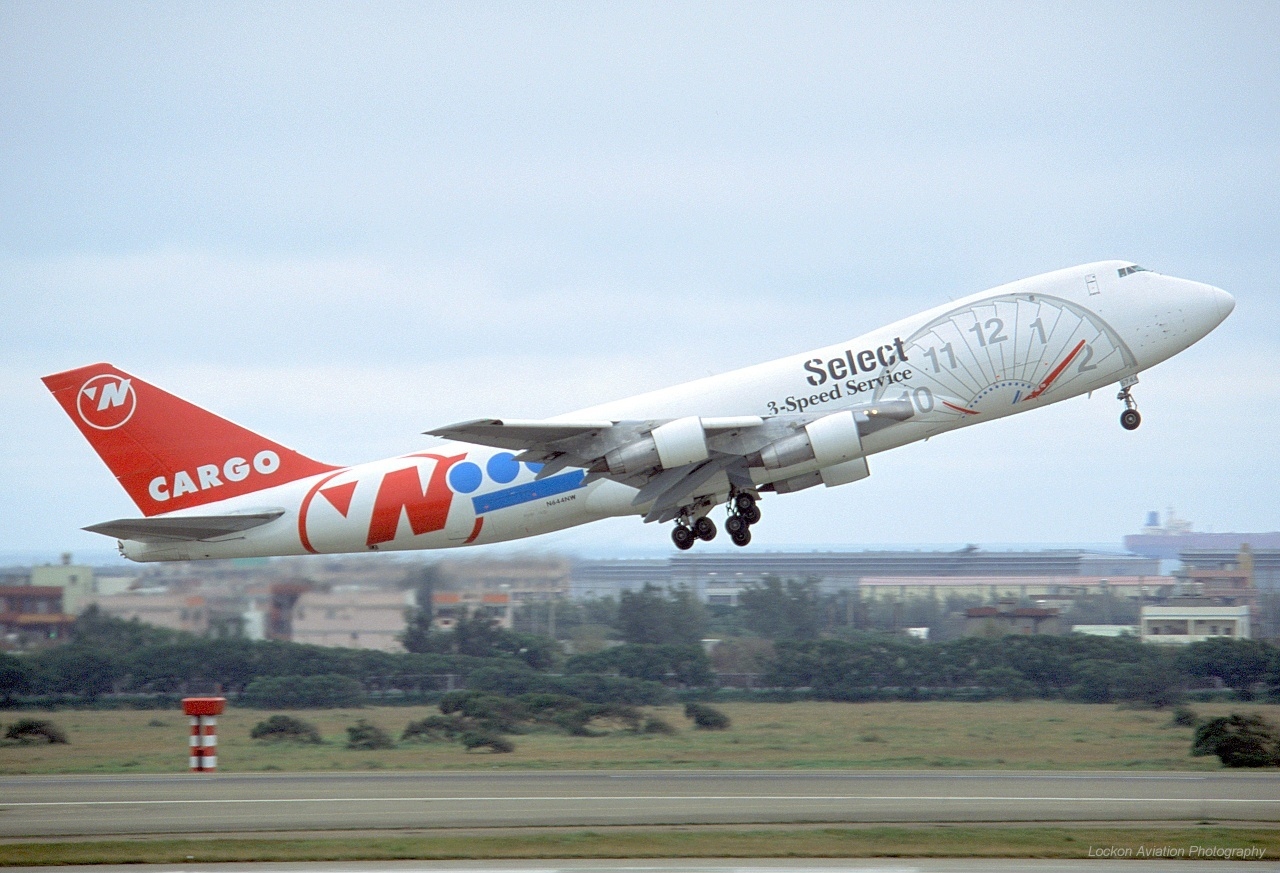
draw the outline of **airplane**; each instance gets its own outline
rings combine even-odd
[[[682,551],[718,535],[711,511],[725,505],[724,527],[734,544],[745,547],[761,517],[760,496],[849,484],[869,476],[869,456],[953,430],[1042,407],[1118,383],[1122,427],[1133,431],[1141,421],[1132,393],[1138,374],[1193,345],[1220,324],[1234,309],[1234,298],[1214,286],[1154,273],[1128,261],[1102,261],[1012,282],[917,314],[848,341],[543,420],[474,419],[425,431],[447,442],[403,456],[351,466],[324,464],[239,426],[104,362],[44,377],[43,382],[136,504],[143,517],[111,520],[84,529],[118,539],[122,555],[142,562],[448,548],[501,542],[556,531],[610,517],[638,515],[646,522],[672,523],[671,540]]]

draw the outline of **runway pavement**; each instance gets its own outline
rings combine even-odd
[[[605,772],[407,773],[0,777],[0,837],[224,833],[555,826],[598,826],[674,824],[1018,822],[1280,822],[1280,775],[1265,773],[893,772],[617,771]]]

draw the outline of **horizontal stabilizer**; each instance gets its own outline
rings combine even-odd
[[[266,524],[284,515],[284,509],[273,509],[259,512],[229,515],[119,519],[89,526],[83,529],[120,539],[149,543],[196,541],[206,540],[241,532]]]

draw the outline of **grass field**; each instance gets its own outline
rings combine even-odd
[[[835,858],[884,857],[1089,858],[1090,852],[1113,847],[1140,859],[1143,852],[1181,852],[1190,857],[1197,847],[1260,851],[1267,861],[1280,855],[1280,830],[1211,827],[1141,828],[826,827],[781,829],[762,828],[718,829],[695,828],[566,830],[542,834],[496,835],[383,836],[375,838],[310,838],[285,840],[220,838],[213,840],[174,839],[0,844],[0,866],[71,864],[165,863],[172,864],[244,861],[283,861],[641,858]]]
[[[433,707],[381,707],[292,713],[319,726],[325,742],[310,746],[250,740],[249,730],[269,712],[232,708],[219,721],[219,769],[225,772],[358,770],[684,768],[979,768],[1002,769],[1219,769],[1217,759],[1190,757],[1191,728],[1172,727],[1170,713],[1057,702],[989,703],[856,703],[727,703],[720,707],[734,720],[731,730],[720,732],[693,731],[677,706],[653,710],[679,729],[675,736],[619,734],[585,739],[547,732],[514,737],[514,754],[466,753],[459,744],[402,743],[384,752],[347,750],[345,728],[363,717],[398,737],[408,721],[436,712]],[[68,732],[70,745],[0,743],[0,774],[178,772],[187,769],[187,721],[181,713],[148,711],[61,711],[56,713],[0,711],[0,724],[9,724],[24,716],[52,719]],[[1203,717],[1255,710],[1280,723],[1280,706],[1204,703],[1193,708]]]

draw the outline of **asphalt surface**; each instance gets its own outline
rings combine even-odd
[[[411,861],[346,863],[274,863],[163,865],[115,865],[51,868],[66,873],[514,873],[703,873],[879,873],[1067,873],[1108,873],[1112,871],[1164,871],[1171,868],[1167,862],[1130,861],[985,859],[743,860],[725,862],[645,860],[635,861],[474,862],[433,862]],[[1219,873],[1224,869],[1222,861],[1182,861],[1173,868],[1179,873]],[[1280,862],[1249,862],[1248,871],[1280,870]],[[15,873],[28,869],[33,873],[49,873],[51,867],[34,868],[8,868]]]
[[[1280,822],[1280,774],[1236,773],[901,772],[615,771],[611,772],[388,773],[22,777],[0,778],[0,837],[281,832],[320,830],[371,831],[405,829],[701,824],[931,822]]]

